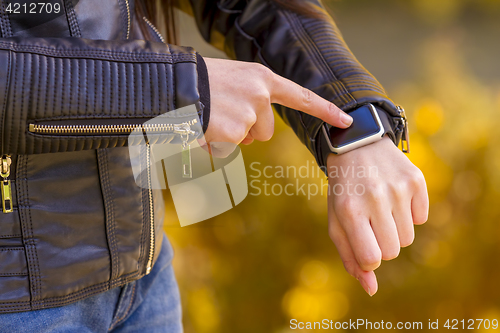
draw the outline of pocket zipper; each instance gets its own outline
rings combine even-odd
[[[11,186],[11,182],[8,178],[10,174],[10,168],[12,161],[10,155],[3,155],[1,159],[1,167],[0,176],[2,177],[1,186],[2,205],[3,213],[8,213],[13,212],[12,193]]]
[[[136,124],[138,123],[130,124],[69,124],[31,123],[28,128],[29,132],[38,134],[59,135],[78,135],[111,134],[131,134],[137,127],[141,127],[145,132],[160,132],[164,131],[169,132],[175,131],[179,126],[191,126],[197,123],[197,118],[180,124]]]

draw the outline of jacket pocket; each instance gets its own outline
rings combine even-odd
[[[23,246],[0,246],[0,290],[2,291],[0,294],[0,302],[10,302],[14,301],[23,302],[28,302],[30,299],[29,283],[27,265],[25,250]],[[18,305],[17,311],[26,310],[22,305]],[[2,310],[2,306],[0,304],[0,310]],[[7,214],[11,216],[15,214]],[[28,305],[24,305],[25,308]]]
[[[22,275],[26,275],[28,274],[26,261],[26,257],[24,247],[18,246],[10,247],[6,247],[2,246],[0,249],[0,277],[5,276]]]

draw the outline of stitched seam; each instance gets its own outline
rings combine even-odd
[[[141,99],[142,108],[140,109],[144,111],[144,88],[145,86],[144,81],[145,81],[144,77],[144,73],[143,66],[139,65],[141,76],[141,84],[142,90],[140,95]]]
[[[12,33],[10,19],[6,12],[5,2],[2,1],[0,11],[1,11],[0,16],[0,20],[2,31],[2,37],[5,38],[12,37]]]
[[[48,99],[49,101],[48,95],[48,91],[47,87],[49,87],[49,81],[50,75],[48,70],[49,66],[49,62],[48,59],[44,58],[47,60],[45,66],[46,69],[47,67],[46,78],[46,85],[44,90],[45,94],[44,93],[45,101],[45,106],[43,110],[42,115],[45,116],[45,113],[48,108]],[[40,62],[41,62],[42,57],[39,56]]]
[[[67,14],[67,18],[69,25],[71,37],[82,37],[81,32],[73,5],[71,0],[64,0],[64,4]]]
[[[1,117],[2,125],[1,129],[4,129],[4,124],[6,116],[9,97],[10,92],[9,89],[11,85],[12,67],[12,56],[10,51],[7,56],[8,58],[8,65],[5,92],[4,104],[2,107],[2,112]],[[2,141],[2,149],[4,148],[6,136],[5,138],[5,130],[2,130],[2,135],[1,133]],[[0,17],[0,21],[2,21],[1,19]]]
[[[0,273],[0,277],[18,276],[26,276],[29,274],[25,273]]]
[[[172,100],[172,94],[170,90],[171,87],[170,82],[168,79],[168,69],[171,69],[171,66],[167,66],[167,64],[163,64],[165,72],[166,80],[166,84],[167,102],[167,109],[169,110],[173,110],[174,108]]]
[[[116,64],[117,74],[117,87],[118,91],[117,100],[117,109],[115,113],[116,114],[121,114],[121,93],[122,85],[120,79],[120,74],[121,70],[120,65],[122,64]]]
[[[26,180],[25,186],[26,190],[26,198],[24,199],[28,200],[28,205],[27,206],[28,210],[29,222],[30,232],[31,236],[30,243],[32,243],[34,257],[35,259],[34,265],[35,265],[36,276],[35,277],[37,289],[37,300],[41,295],[41,283],[39,266],[38,265],[39,261],[36,247],[35,240],[33,237],[34,233],[33,230],[33,226],[30,206],[29,205],[29,192],[27,174],[27,170],[28,158],[26,157],[24,158],[25,162],[25,167],[24,172]]]
[[[85,293],[92,292],[97,293],[102,291],[109,290],[107,281],[98,284],[94,286],[88,287],[72,294],[66,296],[60,297],[50,298],[42,301],[41,303],[48,304],[61,304],[65,303],[70,302],[79,298],[91,296]],[[128,275],[116,279],[116,284],[118,285],[122,283],[126,283],[129,278],[134,279],[139,276],[138,272],[135,272]]]
[[[94,80],[95,84],[94,91],[94,105],[93,109],[96,110],[97,103],[98,97],[97,91],[98,86],[97,73],[97,67],[94,63]]]
[[[27,119],[27,121],[38,121],[36,122],[55,120],[55,121],[60,120],[82,120],[105,119],[132,119],[136,118],[142,121],[142,119],[148,119],[153,116],[150,114],[142,113],[122,115],[112,115],[101,113],[100,114],[84,115],[66,115],[46,117],[33,119],[31,118]],[[192,115],[197,115],[197,113],[196,113]]]
[[[12,85],[13,89],[12,91],[13,95],[12,102],[12,106],[11,110],[15,111],[16,110],[17,98],[16,90],[17,78],[17,73],[19,73],[19,62],[17,58],[16,57],[15,66],[15,72],[11,73],[13,74],[13,78]],[[15,112],[12,112],[10,128],[15,128],[14,125]],[[10,147],[11,147],[12,135],[10,135],[8,139],[9,139],[8,143],[9,151],[11,150]]]
[[[110,234],[112,251],[113,267],[112,278],[116,278],[118,275],[118,253],[115,229],[114,203],[112,193],[112,188],[110,182],[108,166],[107,151],[102,149],[103,161],[103,171],[104,185],[106,190],[107,196],[105,199],[109,208],[109,230]]]
[[[172,84],[173,100],[174,108],[178,107],[177,106],[177,100],[176,81],[176,70],[173,66],[172,68]],[[170,46],[171,45],[167,44],[169,51],[170,53],[171,51]],[[196,58],[195,59],[196,61]]]
[[[342,81],[338,80],[336,76],[326,60],[322,55],[320,51],[315,44],[314,41],[296,14],[291,14],[285,13],[285,16],[290,23],[292,27],[294,27],[301,30],[301,35],[307,38],[301,39],[297,30],[291,30],[295,31],[297,38],[303,42],[309,45],[309,55],[316,60],[316,64],[325,69],[321,72],[331,74],[333,79],[339,82],[339,86],[351,100],[345,100],[344,102],[346,105],[352,102],[357,103],[356,99],[353,97],[344,85]]]
[[[0,251],[24,251],[24,248],[1,248],[0,246]]]
[[[113,70],[112,63],[108,62],[107,63],[109,66],[110,83],[109,85],[110,89],[109,108],[109,115],[113,116],[113,105],[114,99],[113,101],[114,94],[113,94],[115,86],[114,84],[113,77]]]
[[[146,244],[147,238],[146,240],[147,230],[147,217],[145,213],[147,208],[148,196],[147,190],[145,188],[141,187],[142,211],[142,219],[141,242],[141,249],[140,256],[138,262],[138,268],[139,268],[147,254],[146,251]],[[144,155],[144,149],[139,148],[139,153],[141,168],[143,170],[145,169],[141,167],[145,160]],[[140,179],[142,185],[144,176],[145,175],[141,174]]]
[[[82,81],[81,72],[80,74],[81,68],[79,60],[75,61],[76,65],[76,72],[78,76],[76,87],[76,92],[75,96],[76,102],[75,109],[76,107],[76,112],[77,116],[79,114],[80,104],[81,83]]]
[[[26,193],[25,195],[26,177],[25,171],[23,168],[24,164],[22,161],[25,155],[19,155],[18,162],[19,169],[17,169],[20,177],[16,179],[22,180],[19,184],[19,194],[18,201],[20,212],[21,223],[23,234],[23,241],[25,248],[26,258],[27,256],[28,276],[30,285],[30,289],[31,299],[32,301],[36,296],[36,280],[35,276],[36,274],[35,269],[33,266],[33,258],[32,253],[30,248],[30,244],[31,236],[25,209]]]
[[[83,289],[79,291],[66,296],[60,297],[48,298],[48,299],[36,302],[37,304],[41,304],[42,306],[49,305],[55,306],[68,304],[79,299],[93,295],[109,289],[107,282],[103,282],[94,286],[88,287]],[[12,309],[17,308],[26,309],[30,309],[30,301],[2,301],[0,304],[0,310],[5,309]],[[118,285],[123,284],[136,280],[141,276],[138,271],[124,276],[116,280]],[[5,304],[13,304],[11,305],[3,305]],[[7,310],[10,311],[15,311],[13,310]]]
[[[132,88],[131,90],[129,84],[126,84],[125,89],[127,97],[132,97],[131,106],[131,108],[135,108],[135,92]],[[126,66],[125,68],[125,82],[130,82],[135,82],[135,78],[134,73],[135,69],[134,65],[129,65],[129,66],[131,69],[130,77],[130,81],[129,80],[128,71]],[[126,100],[128,103],[129,99],[127,98]]]
[[[85,59],[84,63],[85,65],[85,82],[91,81],[89,79],[89,69],[88,59]],[[89,98],[89,94],[87,93],[84,94],[85,102],[85,108],[83,111],[84,114],[89,108],[88,109]],[[88,91],[88,87],[86,90]],[[95,86],[95,83],[94,84]]]
[[[99,90],[99,94],[101,99],[101,114],[99,115],[105,115],[105,110],[106,106],[105,105],[105,101],[106,99],[104,98],[106,90],[106,87],[109,86],[105,84],[106,80],[105,79],[105,67],[108,62],[102,62],[101,65],[101,76],[102,88],[100,92]]]
[[[135,301],[135,297],[136,283],[133,284],[131,298],[128,306],[124,313],[117,319],[112,327],[113,328],[114,328],[121,324],[125,318],[129,315],[129,312],[131,308],[134,301]]]
[[[9,238],[18,238],[23,236],[20,234],[13,234],[11,235],[0,235],[0,239]]]
[[[88,57],[99,56],[104,59],[94,59],[97,60],[120,60],[134,62],[164,62],[173,63],[186,61],[196,63],[196,55],[192,54],[172,54],[170,46],[167,44],[170,54],[163,54],[147,52],[141,53],[132,53],[123,51],[109,50],[78,50],[72,49],[62,50],[49,47],[18,44],[14,44],[13,42],[0,42],[0,49],[7,50],[18,53],[40,53],[43,55],[51,57],[80,57],[84,58]]]
[[[150,79],[149,81],[150,83],[150,114],[154,114],[154,87],[153,80]],[[154,68],[153,66],[150,66],[150,78],[152,78],[153,77],[152,72]]]
[[[41,94],[42,96],[40,89],[38,89],[37,92],[37,99],[35,107],[35,113],[34,111],[35,118],[38,117],[39,108],[41,103],[40,104]],[[42,79],[44,79],[40,77],[41,59],[41,57],[37,55],[38,63],[37,73],[33,71],[33,75],[35,75],[38,79],[39,87],[41,82]]]
[[[326,81],[338,81],[335,75],[330,68],[326,65],[324,61],[320,61],[314,49],[314,46],[311,45],[310,37],[305,30],[305,29],[301,24],[295,21],[300,21],[297,17],[287,12],[283,12],[285,17],[289,23],[296,37],[303,44],[305,52],[306,51],[310,57],[310,58],[314,60],[317,66],[323,69],[321,73]],[[331,77],[327,77],[328,73]]]
[[[100,170],[101,181],[103,193],[104,206],[106,211],[106,228],[108,239],[112,268],[111,270],[110,287],[111,289],[112,281],[118,276],[119,260],[118,253],[116,236],[114,208],[113,201],[112,190],[109,175],[107,150],[101,149],[97,151],[98,163]]]
[[[157,112],[161,114],[162,112],[161,94],[160,87],[160,69],[158,65],[156,65],[155,68],[156,68],[157,76],[158,83],[156,89],[157,87],[158,93],[158,108]],[[153,111],[154,113],[154,110]]]

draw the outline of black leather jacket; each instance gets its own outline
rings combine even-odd
[[[59,14],[7,14],[7,1],[3,1],[0,16],[0,118],[3,190],[10,184],[13,201],[3,200],[7,210],[12,205],[12,212],[0,213],[0,312],[28,311],[64,305],[140,278],[149,272],[159,252],[164,214],[162,192],[137,186],[132,170],[127,143],[129,125],[141,123],[165,112],[196,103],[198,112],[191,114],[206,128],[209,119],[207,97],[199,87],[208,85],[203,59],[191,48],[181,47],[143,40],[134,17],[134,0],[66,0],[59,2],[64,7]],[[222,45],[229,56],[240,60],[261,62],[276,72],[312,90],[346,110],[370,101],[383,108],[391,118],[399,141],[398,112],[380,85],[354,58],[331,20],[305,17],[285,10],[266,0],[191,0],[192,11],[202,35],[214,45]],[[276,105],[278,112],[320,162],[324,165],[318,133],[322,122],[316,118]],[[143,154],[150,154],[150,145],[145,145]],[[314,5],[320,5],[317,1],[309,0]]]

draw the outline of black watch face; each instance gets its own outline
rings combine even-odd
[[[329,131],[330,140],[333,147],[340,148],[365,138],[372,136],[380,131],[380,127],[376,120],[374,112],[370,106],[365,105],[348,113],[353,119],[352,125],[346,129],[342,129],[331,127]]]

